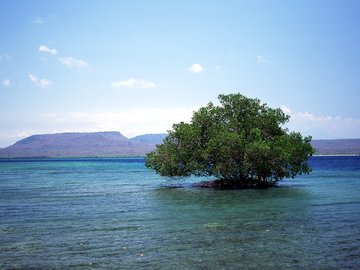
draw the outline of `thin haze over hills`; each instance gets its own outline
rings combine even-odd
[[[91,133],[67,133],[34,135],[21,140],[10,146],[0,150],[0,158],[38,157],[120,157],[143,156],[147,153],[155,149],[155,145],[161,144],[167,134],[150,134],[142,135],[129,139],[124,136],[119,132],[95,132]],[[360,139],[353,139],[351,140],[316,140],[312,141],[313,148],[316,148],[316,154],[329,155],[349,154],[356,155],[360,155]]]
[[[145,135],[129,139],[124,136],[119,132],[95,132],[93,133],[67,133],[34,135],[21,140],[10,146],[0,150],[0,157],[100,157],[143,156],[148,152],[154,149],[155,144],[161,143],[161,136],[157,135],[153,137],[150,135]],[[153,143],[143,143],[148,141]],[[147,137],[152,137],[148,139]]]

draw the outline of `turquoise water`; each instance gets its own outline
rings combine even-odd
[[[279,187],[265,190],[216,190],[190,187],[189,183],[197,179],[178,182],[166,180],[146,169],[142,159],[113,159],[31,160],[0,160],[0,269],[360,269],[360,157],[315,157],[310,160],[313,170],[311,174],[282,182]]]

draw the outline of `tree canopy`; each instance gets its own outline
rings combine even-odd
[[[206,106],[193,113],[191,123],[182,122],[174,124],[163,144],[157,146],[156,150],[146,155],[146,166],[154,170],[162,176],[176,177],[199,176],[213,176],[217,178],[216,185],[221,186],[254,187],[268,187],[285,178],[294,178],[297,174],[308,173],[312,170],[308,166],[308,158],[315,152],[310,143],[311,137],[303,137],[300,133],[290,132],[282,126],[289,121],[289,117],[280,108],[274,109],[269,107],[258,99],[248,98],[239,94],[219,95],[219,105],[215,105],[211,102]]]

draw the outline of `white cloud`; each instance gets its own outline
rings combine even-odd
[[[40,45],[38,50],[40,51],[38,52],[45,52],[49,53],[53,55],[56,55],[57,54],[57,50],[53,48],[54,49],[50,49],[47,45]]]
[[[259,64],[263,64],[268,62],[266,58],[265,60],[265,57],[261,55],[257,55],[257,63]]]
[[[68,67],[69,68],[76,68],[80,69],[89,68],[90,66],[86,61],[78,59],[71,57],[67,57],[63,58],[59,58],[60,63]]]
[[[38,24],[44,24],[45,23],[44,19],[39,16],[36,16],[34,20],[33,19],[33,23]]]
[[[46,88],[52,84],[53,83],[49,80],[45,79],[40,79],[38,83],[41,88]]]
[[[36,76],[32,74],[28,74],[29,79],[34,83],[41,88],[45,88],[49,87],[52,83],[50,80],[44,79],[40,79]]]
[[[195,64],[197,63],[193,64],[189,69],[192,73],[198,74],[204,71],[203,67],[199,64]]]
[[[10,80],[11,79],[5,79],[2,81],[2,85],[5,87],[9,87],[11,83]]]
[[[317,139],[323,139],[346,138],[359,138],[360,134],[360,119],[348,118],[337,116],[316,115],[308,112],[294,112],[289,108],[283,105],[281,108],[283,111],[291,116],[289,123],[286,126],[292,131],[298,131],[305,135],[311,135]]]
[[[286,114],[290,114],[291,113],[291,109],[284,105],[281,105],[280,107],[282,111]]]
[[[200,108],[200,106],[195,107],[159,108],[133,108],[120,111],[104,112],[88,112],[82,111],[78,112],[58,113],[49,113],[36,116],[31,125],[20,118],[17,120],[22,124],[22,128],[17,130],[1,130],[0,135],[0,142],[1,146],[6,146],[14,142],[15,137],[17,139],[34,134],[45,133],[72,132],[116,131],[119,131],[129,138],[138,135],[148,133],[164,133],[171,129],[173,123],[178,123],[182,121],[187,122],[191,120],[192,113]],[[359,138],[360,130],[360,119],[346,118],[334,116],[320,116],[307,112],[294,112],[286,106],[281,107],[291,114],[290,122],[286,126],[292,131],[300,131],[304,136],[312,135],[314,139],[355,138]],[[38,78],[32,74],[28,74],[31,81],[38,82]],[[12,134],[14,138],[10,136]]]
[[[19,139],[24,138],[30,136],[34,134],[35,134],[37,133],[32,130],[23,130],[15,134],[11,134],[10,137],[12,138]]]
[[[28,76],[31,81],[33,82],[37,82],[37,80],[38,80],[36,76],[32,74],[29,74]]]
[[[182,122],[180,121],[189,122],[194,111],[198,110],[200,106],[195,107],[159,108],[136,108],[119,111],[107,112],[75,112],[55,114],[54,113],[43,115],[42,121],[55,128],[60,132],[69,131],[120,131],[126,136],[131,137],[142,134],[149,133],[164,133],[172,128],[172,124]],[[285,125],[291,131],[301,132],[304,136],[311,135],[315,139],[354,138],[359,138],[360,130],[360,119],[356,119],[331,116],[320,116],[310,113],[292,112],[290,108],[283,106],[291,117],[289,123]]]
[[[131,78],[129,79],[124,81],[120,81],[112,82],[111,85],[112,88],[120,88],[139,89],[147,89],[156,87],[156,84],[150,81],[140,80],[142,79],[135,79]]]
[[[13,57],[12,59],[12,56],[6,53],[2,55],[0,55],[0,61],[3,60],[7,61],[8,62],[12,61]]]
[[[47,114],[42,116],[50,123],[56,126],[57,130],[63,132],[64,130],[77,132],[84,131],[90,132],[97,131],[119,131],[128,137],[133,137],[137,135],[149,133],[165,133],[172,128],[173,124],[183,121],[187,122],[190,121],[192,114],[195,108],[181,108],[171,108],[167,109],[157,108],[136,108],[115,112],[76,112],[57,114]]]

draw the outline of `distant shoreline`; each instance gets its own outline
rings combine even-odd
[[[75,157],[0,157],[0,162],[9,161],[60,161],[64,161],[68,160],[73,161],[99,160],[114,160],[121,159],[125,160],[129,159],[133,160],[140,159],[145,160],[146,156],[116,156],[112,157],[102,156],[77,156],[79,157],[73,156]],[[328,155],[314,155],[311,157],[360,157],[360,154],[330,154]]]
[[[57,157],[47,156],[39,157],[33,156],[35,157],[0,157],[0,161],[3,160],[61,160],[72,159],[72,160],[76,159],[80,159],[84,160],[89,159],[114,159],[143,159],[146,157],[144,156],[66,156],[62,157],[56,156]]]
[[[128,138],[116,131],[111,132],[92,132],[44,134],[33,135],[18,141],[14,144],[4,148],[0,149],[0,158],[95,158],[143,157],[148,153],[156,149],[156,145],[162,144],[167,134],[146,134],[137,136],[133,138]],[[311,144],[316,151],[316,156],[360,156],[360,139],[336,139],[334,140],[312,140]]]

